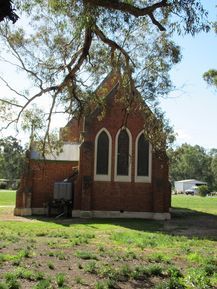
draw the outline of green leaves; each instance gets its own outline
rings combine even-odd
[[[192,146],[188,144],[184,144],[174,150],[170,149],[168,153],[170,164],[170,177],[172,182],[184,179],[195,179],[205,181],[207,182],[210,189],[216,188],[215,175],[214,173],[215,169],[215,156],[208,152],[202,147],[198,146],[199,145]],[[212,168],[213,165],[213,170]]]
[[[0,178],[11,179],[19,179],[23,170],[25,154],[24,156],[24,150],[17,139],[11,136],[3,139],[0,139]]]
[[[210,85],[215,87],[216,89],[217,87],[217,70],[214,69],[210,69],[210,70],[204,73],[203,76],[204,80]]]
[[[10,40],[11,44],[17,47],[21,47],[21,46],[25,45],[26,42],[25,37],[25,33],[23,29],[18,29],[18,30],[13,33],[13,32],[11,33],[9,37],[9,42]]]
[[[3,103],[15,107],[14,116],[11,122],[18,122],[24,110],[28,110],[31,104],[39,104],[41,98],[51,99],[46,106],[45,139],[48,139],[51,121],[56,112],[61,112],[70,117],[81,114],[89,110],[95,89],[112,69],[117,69],[124,75],[128,74],[128,84],[124,86],[126,102],[135,95],[135,87],[142,95],[144,100],[156,108],[158,104],[158,98],[167,94],[173,87],[169,75],[170,69],[181,60],[180,48],[171,40],[173,31],[192,34],[208,30],[206,12],[200,1],[193,0],[187,1],[172,0],[164,1],[153,1],[129,0],[123,1],[59,0],[32,0],[30,4],[28,0],[16,0],[14,4],[25,21],[21,28],[16,26],[12,29],[7,25],[0,30],[2,38],[1,52],[7,48],[7,62],[10,57],[15,58],[15,65],[26,74],[31,84],[27,84],[30,94],[25,93],[26,83],[22,83],[22,94],[18,85],[18,89],[10,88],[16,97],[16,101]],[[41,125],[33,123],[31,124],[41,131]],[[103,95],[97,105],[101,104],[106,95]],[[167,124],[165,132],[169,132]],[[166,28],[167,32],[160,32]],[[0,110],[5,111],[5,106]],[[24,129],[28,128],[24,125]]]

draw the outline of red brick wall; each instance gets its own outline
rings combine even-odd
[[[111,135],[112,139],[112,145],[111,182],[94,181],[94,149],[92,149],[92,153],[89,151],[90,156],[87,157],[88,153],[85,150],[85,142],[81,149],[81,155],[80,172],[81,176],[80,181],[80,188],[82,188],[82,193],[79,197],[80,191],[77,192],[77,196],[76,209],[88,210],[131,211],[144,212],[168,212],[170,204],[170,191],[168,179],[168,165],[166,161],[158,160],[153,154],[152,161],[152,183],[134,183],[135,165],[135,144],[136,138],[143,128],[145,120],[137,102],[134,105],[135,110],[128,116],[127,122],[125,125],[131,133],[132,137],[132,157],[131,178],[132,182],[114,182],[115,152],[115,138],[118,131],[123,126],[124,118],[123,105],[113,99],[107,109],[105,117],[99,121],[97,115],[89,118],[86,123],[85,130],[86,130],[85,141],[88,144],[94,148],[95,142],[95,137],[99,130],[103,128],[107,129]],[[87,190],[84,189],[82,177],[85,176],[90,176],[92,179],[92,183]],[[118,94],[117,98],[121,96]]]
[[[53,188],[55,182],[62,181],[71,175],[72,175],[72,167],[78,166],[78,162],[51,161],[37,161],[31,160],[32,178],[32,208],[42,208],[45,202],[47,202],[53,199]]]
[[[148,211],[152,211],[151,185],[149,184],[134,183],[114,182],[94,182],[93,186],[92,203],[92,207],[95,210],[125,211],[132,211],[137,212]]]
[[[136,138],[143,128],[145,120],[140,107],[139,102],[134,102],[133,110],[128,117],[126,122],[124,123],[125,116],[123,109],[123,104],[116,100],[121,97],[120,91],[115,98],[109,99],[109,104],[106,111],[105,117],[99,122],[96,113],[86,118],[84,141],[81,146],[80,152],[79,175],[75,183],[74,209],[79,210],[97,210],[120,211],[149,212],[168,212],[170,205],[170,188],[168,180],[168,162],[157,159],[153,153],[152,158],[152,183],[135,183],[134,179],[135,169],[135,144]],[[78,162],[36,161],[31,160],[31,167],[32,169],[30,182],[32,187],[32,208],[41,208],[45,203],[53,198],[53,188],[54,182],[63,180],[72,174],[72,167],[77,166]],[[115,138],[117,133],[124,124],[128,128],[132,136],[132,147],[131,182],[114,182],[115,154]],[[111,182],[106,182],[94,181],[94,154],[95,136],[101,128],[105,128],[110,132],[112,139],[112,143]],[[64,137],[64,141],[78,141],[80,137],[80,131],[83,131],[83,123],[79,122],[74,119],[66,125],[67,133]],[[108,93],[114,85],[117,77],[109,77],[97,94],[101,96]]]
[[[60,129],[60,137],[63,141],[68,142],[79,142],[80,138],[80,132],[83,131],[83,119],[78,120],[74,118],[65,126],[66,127]]]
[[[152,180],[153,186],[153,211],[156,212],[168,212],[170,207],[170,200],[169,196],[171,195],[171,192],[168,179],[168,165],[166,161],[162,161],[157,159],[158,158],[154,158],[153,161],[153,176]]]

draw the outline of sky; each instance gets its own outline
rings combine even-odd
[[[217,148],[217,90],[207,85],[207,84],[202,77],[203,73],[212,68],[217,70],[217,35],[213,32],[201,33],[193,37],[188,35],[184,37],[178,36],[174,40],[181,46],[182,56],[182,61],[171,70],[171,78],[176,88],[176,89],[169,94],[168,97],[161,101],[161,106],[174,129],[177,134],[176,144],[188,143],[192,145],[199,145],[207,149]],[[205,7],[209,9],[210,18],[217,21],[217,8],[215,8],[217,2],[213,0],[203,1]]]
[[[160,104],[163,111],[165,111],[166,115],[174,129],[177,136],[175,145],[180,145],[183,143],[188,143],[192,145],[200,145],[206,149],[217,148],[217,90],[207,85],[202,77],[203,73],[212,68],[217,69],[217,35],[212,32],[207,33],[201,33],[193,37],[189,35],[183,37],[179,36],[174,37],[175,42],[180,45],[182,53],[182,59],[180,63],[173,68],[170,74],[173,82],[176,88],[165,98],[161,100]],[[217,21],[217,8],[215,8],[217,4],[217,0],[203,0],[204,6],[209,12],[209,18],[214,21]],[[11,70],[8,65],[4,64],[4,67],[0,66],[0,73],[6,73],[13,77],[13,82],[21,84],[26,80],[20,75]],[[10,93],[8,89],[0,82],[0,88],[1,94]],[[10,129],[3,133],[11,133]],[[61,122],[61,127],[65,124]]]

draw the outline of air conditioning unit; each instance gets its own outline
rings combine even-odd
[[[68,182],[55,182],[54,185],[54,200],[61,200],[68,201],[72,200],[72,183]]]

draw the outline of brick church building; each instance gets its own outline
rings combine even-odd
[[[70,216],[75,217],[92,217],[139,218],[158,219],[165,220],[170,218],[171,192],[168,177],[168,163],[166,157],[162,158],[157,157],[151,144],[144,136],[144,124],[147,120],[143,113],[145,105],[139,95],[131,104],[131,109],[126,119],[126,112],[119,81],[119,77],[115,74],[111,73],[103,82],[96,91],[96,96],[100,97],[104,96],[106,104],[103,110],[96,106],[87,114],[79,119],[73,118],[59,133],[64,142],[63,152],[56,156],[48,156],[45,161],[35,152],[31,152],[30,157],[27,162],[28,169],[22,178],[20,187],[17,192],[15,215],[47,214],[48,208],[48,203],[54,199],[54,184],[71,176],[76,169],[78,174],[73,178],[73,189]]]

